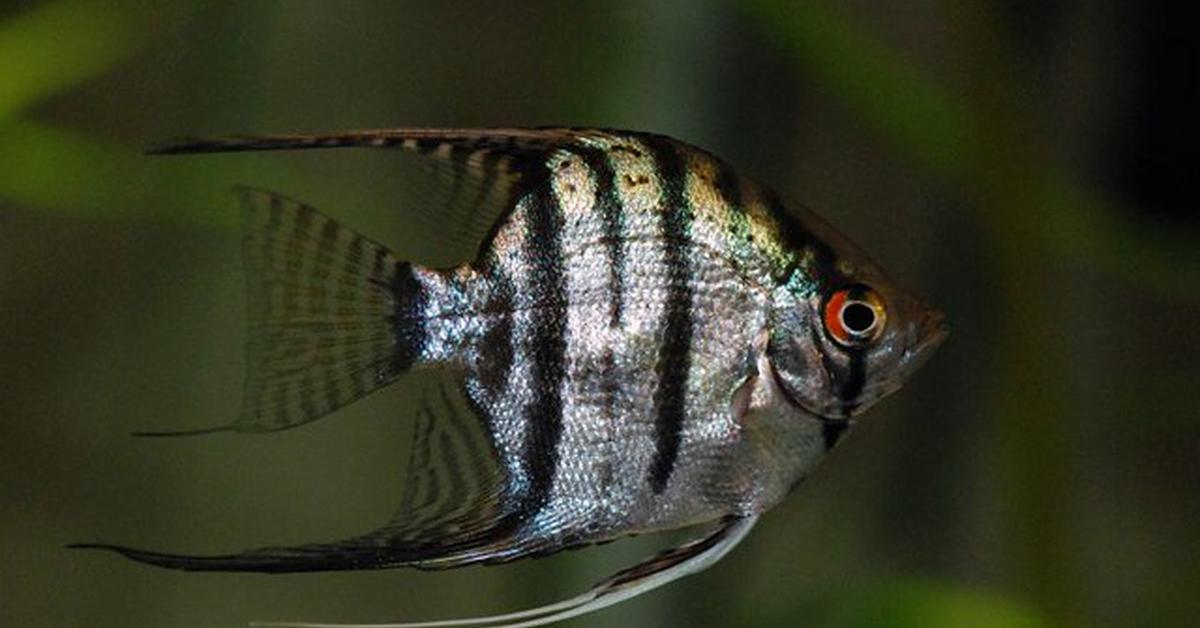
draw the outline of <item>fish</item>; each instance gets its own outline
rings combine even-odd
[[[104,543],[82,543],[72,547],[110,550],[149,565],[181,570],[279,573],[405,567],[440,569],[509,562],[654,531],[697,528],[696,536],[604,580],[579,596],[539,608],[493,616],[381,626],[542,625],[607,607],[706,568],[721,559],[839,443],[863,411],[901,386],[947,335],[943,314],[896,285],[865,253],[807,207],[789,202],[704,149],[659,134],[595,128],[394,129],[349,132],[183,139],[150,150],[154,155],[364,147],[405,151],[434,166],[442,193],[410,210],[435,221],[441,237],[470,247],[461,263],[439,268],[414,263],[311,206],[275,192],[239,187],[248,291],[247,373],[240,413],[229,423],[201,429],[143,433],[150,436],[289,430],[319,419],[416,371],[427,374],[414,415],[411,453],[395,516],[382,527],[349,539],[204,556],[163,553]],[[269,622],[274,626],[319,626],[310,622]]]

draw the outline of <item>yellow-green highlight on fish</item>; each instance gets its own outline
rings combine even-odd
[[[442,166],[446,202],[413,209],[436,216],[450,237],[470,237],[478,252],[458,267],[435,269],[412,264],[306,204],[271,192],[241,188],[250,294],[248,373],[241,413],[229,424],[172,435],[218,431],[271,432],[313,422],[417,369],[436,374],[417,411],[407,483],[394,519],[378,530],[343,541],[258,549],[222,556],[185,556],[93,543],[155,566],[189,570],[288,572],[404,567],[447,568],[533,557],[644,532],[704,524],[710,532],[612,576],[581,596],[542,608],[500,616],[391,626],[541,625],[601,608],[709,566],[738,544],[759,517],[808,474],[866,407],[898,388],[945,335],[940,314],[893,285],[879,267],[816,215],[781,199],[706,151],[661,135],[600,129],[403,129],[327,134],[184,140],[153,151],[170,154],[362,146],[413,151]]]

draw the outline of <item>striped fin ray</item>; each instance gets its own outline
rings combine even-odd
[[[349,229],[306,204],[269,192],[239,187],[243,218],[243,254],[248,291],[248,335],[242,411],[232,423],[197,430],[140,433],[152,436],[192,434],[219,431],[268,432],[290,428],[317,419],[389,383],[412,366],[417,359],[422,342],[422,322],[419,315],[422,291],[412,266],[396,259],[384,246]]]
[[[178,154],[360,147],[399,149],[420,155],[436,176],[426,178],[433,184],[414,195],[415,216],[445,243],[472,247],[476,256],[484,249],[488,235],[512,204],[523,180],[537,170],[553,150],[575,143],[585,131],[566,129],[448,129],[400,128],[337,133],[287,135],[237,136],[210,138],[183,138],[150,150],[151,154]]]
[[[727,519],[715,530],[663,552],[607,578],[588,591],[572,598],[532,609],[498,615],[417,622],[362,624],[275,621],[265,622],[251,622],[253,626],[281,628],[447,628],[455,626],[477,626],[485,628],[531,628],[550,624],[591,613],[654,590],[681,578],[703,571],[720,560],[742,541],[757,521],[757,516]]]
[[[435,541],[447,545],[466,543],[478,538],[502,516],[505,503],[505,475],[489,433],[485,418],[465,406],[461,376],[450,371],[438,372],[435,384],[428,386],[417,414],[404,490],[399,506],[391,523],[381,532],[397,542],[430,544]]]
[[[417,414],[405,485],[396,514],[382,528],[341,541],[254,549],[232,554],[202,556],[155,552],[117,545],[93,543],[77,544],[70,547],[114,551],[136,561],[172,569],[192,571],[240,571],[274,573],[374,569],[409,566],[427,569],[443,569],[471,564],[506,561],[545,549],[516,535],[519,512],[514,514],[504,473],[482,417],[471,411],[461,391],[461,376],[448,370],[435,372]]]

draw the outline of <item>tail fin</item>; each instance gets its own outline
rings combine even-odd
[[[190,431],[141,433],[152,437],[224,431],[265,432],[281,430],[313,421],[393,381],[417,362],[424,339],[422,312],[424,293],[419,277],[422,270],[395,258],[384,246],[357,233],[304,204],[273,193],[239,187],[244,223],[243,252],[248,291],[248,339],[243,404],[238,418],[230,424]]]

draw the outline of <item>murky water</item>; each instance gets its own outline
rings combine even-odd
[[[734,553],[710,571],[575,625],[936,626],[997,625],[1169,623],[1195,614],[1198,495],[1198,429],[1190,387],[1200,367],[1193,350],[1197,265],[1187,257],[1196,225],[1114,208],[1078,172],[1044,183],[1062,206],[1044,205],[1036,184],[998,185],[1047,175],[1067,147],[1099,154],[1113,114],[1070,125],[1016,73],[994,65],[987,32],[1012,26],[973,18],[980,9],[906,8],[762,2],[540,3],[496,7],[477,3],[169,3],[153,13],[138,5],[59,0],[0,7],[0,626],[105,626],[238,627],[251,620],[398,621],[513,610],[570,595],[672,540],[649,537],[507,566],[432,573],[402,570],[277,576],[162,571],[101,553],[64,550],[67,542],[102,541],[200,554],[340,538],[380,526],[396,506],[408,443],[415,382],[402,382],[312,425],[276,434],[154,439],[130,437],[132,431],[197,427],[229,421],[241,402],[243,298],[232,184],[251,184],[303,199],[417,260],[446,264],[461,254],[432,245],[437,226],[414,218],[420,171],[391,154],[372,151],[164,158],[140,155],[153,142],[182,133],[306,131],[402,125],[596,125],[658,130],[705,146],[822,213],[948,314],[953,338],[909,387],[867,415],[861,428]],[[1030,44],[1023,57],[1071,88],[1064,101],[1097,104],[1125,79],[1108,65],[1081,82],[1065,52]],[[1006,126],[1014,104],[1025,107],[1011,117],[1061,131],[1043,144],[992,146],[987,138],[1028,138]],[[942,131],[961,113],[982,132],[961,146]],[[1112,50],[1100,34],[1085,49]],[[1063,25],[1095,19],[1066,12]]]

